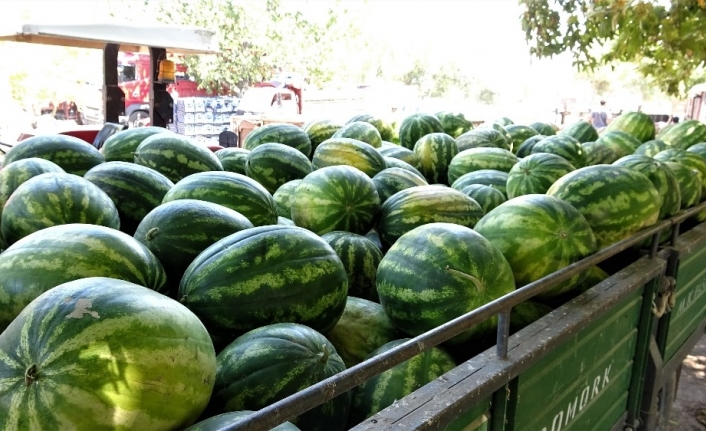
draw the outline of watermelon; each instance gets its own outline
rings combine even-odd
[[[5,204],[1,218],[2,235],[9,245],[32,233],[51,226],[75,223],[82,223],[98,225],[119,229],[120,223],[118,212],[110,197],[98,187],[81,177],[73,174],[52,172],[39,175],[29,179],[18,187]]]
[[[661,200],[657,191],[648,178],[644,175],[628,168],[610,165],[598,165],[578,169],[562,177],[548,190],[547,194],[563,200],[574,206],[588,221],[594,233],[599,248],[604,248],[631,235],[643,228],[652,225],[658,220]]]
[[[379,197],[382,204],[391,196],[400,191],[412,187],[425,185],[429,184],[423,178],[409,171],[399,168],[389,168],[382,171],[373,178],[374,183]]]
[[[343,314],[332,330],[325,334],[326,338],[332,343],[345,364],[349,368],[362,362],[376,349],[389,342],[400,338],[400,334],[392,325],[380,304],[360,298],[348,296]]]
[[[633,154],[640,147],[641,143],[638,139],[627,133],[615,130],[615,131],[604,132],[596,142],[598,144],[604,145],[611,149],[619,158]]]
[[[514,143],[511,135],[507,131],[507,130],[503,124],[496,122],[485,122],[479,126],[479,129],[486,129],[493,130],[497,131],[502,134],[509,146],[511,150],[516,151],[516,147],[514,147]]]
[[[507,200],[504,194],[495,188],[481,184],[471,184],[460,190],[460,191],[473,199],[482,207],[484,214],[485,214]]]
[[[568,135],[559,134],[559,135],[547,137],[534,145],[531,152],[532,154],[543,153],[549,153],[558,155],[562,157],[577,168],[580,168],[586,166],[586,157],[583,148],[578,140]]]
[[[83,224],[71,224],[51,227],[35,232],[12,245],[0,255],[0,332],[21,312],[25,306],[42,293],[62,283],[88,277],[101,276],[119,279],[135,283],[159,291],[164,286],[166,278],[163,268],[155,256],[144,246],[126,234],[107,227]]]
[[[105,192],[110,198],[118,211],[120,222],[120,230],[132,235],[142,219],[152,210],[160,205],[165,195],[174,185],[168,178],[152,169],[132,163],[116,161],[101,164],[91,169],[83,177]]]
[[[483,210],[479,204],[471,198],[457,190],[438,185],[428,185],[408,188],[397,193],[386,200],[381,208],[377,229],[383,242],[389,245],[394,244],[401,236],[419,226],[430,223],[439,222],[453,223],[471,228],[484,215]]]
[[[655,139],[655,123],[647,114],[640,112],[627,112],[612,120],[610,124],[605,128],[606,132],[619,131],[630,134],[642,143]]]
[[[438,347],[434,347],[420,353],[412,358],[368,380],[353,390],[349,427],[354,426],[405,397],[423,386],[455,368],[456,364],[450,355]],[[387,343],[371,353],[370,358],[392,349],[410,340],[408,339],[401,339]]]
[[[169,202],[181,199],[194,199],[211,202],[227,207],[242,214],[255,226],[277,224],[277,209],[272,195],[262,186],[254,180],[243,175],[230,172],[202,172],[204,173],[193,174],[176,183],[164,197],[163,203]]]
[[[183,431],[221,431],[232,425],[238,423],[254,412],[246,410],[241,411],[224,413],[209,418],[191,426]],[[286,422],[271,429],[271,431],[300,431],[300,429],[289,422]]]
[[[319,234],[340,230],[361,234],[367,233],[374,224],[374,219],[380,206],[380,201],[374,182],[358,169],[347,166],[332,166],[317,170],[306,176],[297,187],[290,202],[292,219],[297,226],[303,227]]]
[[[586,157],[587,166],[590,166],[600,164],[611,164],[619,158],[617,154],[609,147],[599,142],[588,142],[582,144]]]
[[[700,143],[692,146],[687,149],[687,152],[696,154],[700,156],[705,159],[706,159],[706,143]],[[0,179],[2,176],[2,171],[0,171]],[[2,187],[2,183],[0,180],[0,187]]]
[[[407,163],[417,169],[421,169],[421,163],[419,159],[415,153],[411,150],[401,146],[392,144],[392,146],[384,146],[379,149],[378,148],[378,152],[385,157],[398,159]]]
[[[375,280],[377,268],[383,255],[379,248],[370,240],[364,236],[348,232],[334,231],[325,234],[320,237],[331,246],[340,259],[346,271],[348,280],[348,295],[378,302],[378,297],[375,285]]]
[[[30,158],[38,158],[51,161],[68,173],[81,176],[91,168],[105,161],[104,156],[96,149],[85,141],[72,136],[56,134],[48,134],[44,135],[38,135],[24,140],[13,146],[4,157],[3,166],[8,166],[15,161]]]
[[[559,134],[569,136],[575,139],[580,143],[595,142],[599,137],[597,132],[593,125],[586,121],[582,120],[563,128]]]
[[[520,158],[529,156],[532,152],[533,147],[539,142],[549,136],[541,135],[535,135],[522,142],[516,150],[516,155]]]
[[[692,146],[699,143],[706,142],[706,125],[705,125],[697,120],[687,120],[676,124],[669,128],[664,130],[657,135],[657,139],[661,140],[673,147],[683,149],[687,149]]]
[[[543,194],[561,177],[577,169],[564,158],[554,154],[546,153],[536,153],[522,159],[509,171],[506,185],[507,189],[507,196],[511,199],[518,196],[534,194]]]
[[[550,306],[536,301],[528,300],[513,307],[511,311],[510,326],[510,333],[513,334],[530,325],[544,316],[554,309]],[[572,289],[577,291],[578,288]]]
[[[506,117],[500,117],[493,122],[504,127],[506,126],[513,125],[514,123],[510,118]]]
[[[218,367],[213,394],[208,410],[218,412],[249,409],[258,410],[345,370],[345,365],[332,344],[320,333],[306,326],[292,323],[285,323],[265,326],[251,331],[234,340],[217,358]],[[291,422],[304,431],[344,431],[350,408],[350,393],[347,392],[297,417]]]
[[[421,163],[421,168],[420,170],[428,182],[436,184],[446,184],[448,180],[447,177],[448,168],[451,161],[458,153],[458,148],[455,140],[450,136],[444,133],[430,133],[419,139],[414,146],[414,151]]]
[[[513,291],[515,287],[512,269],[500,251],[481,235],[468,227],[447,223],[429,223],[411,230],[400,237],[383,258],[378,268],[377,287],[381,305],[395,327],[412,336],[417,336]],[[450,345],[462,343],[475,334],[486,334],[494,329],[496,322],[494,317],[477,325],[448,341]]]
[[[502,133],[496,130],[487,128],[476,128],[457,137],[456,140],[459,152],[472,148],[483,147],[489,147],[500,148],[510,150],[513,148],[512,143],[508,141]]]
[[[677,214],[681,207],[681,202],[679,188],[679,184],[676,177],[669,167],[664,163],[650,157],[642,155],[631,155],[622,158],[613,163],[616,166],[623,166],[637,171],[643,174],[650,180],[660,196],[661,203],[660,208],[659,219],[671,217]]]
[[[300,323],[325,332],[331,329],[340,317],[345,306],[348,285],[346,271],[339,257],[327,242],[308,230],[296,226],[273,225],[246,229],[230,235],[215,243],[199,254],[186,270],[179,287],[179,300],[201,318],[211,334],[234,336],[261,326],[281,322]]]
[[[116,429],[174,430],[182,429],[195,421],[207,405],[216,379],[216,355],[207,331],[195,315],[177,302],[144,287],[125,281],[101,277],[91,277],[62,284],[41,295],[29,304],[0,336],[0,414],[0,428],[4,430],[61,429],[103,430]]]
[[[313,166],[317,169],[326,167],[344,165],[353,167],[358,169],[366,174],[371,178],[387,167],[384,158],[375,148],[368,144],[361,141],[349,138],[331,138],[318,146],[312,158]]]
[[[441,123],[443,128],[443,132],[455,138],[466,132],[467,132],[473,129],[472,123],[466,119],[463,113],[458,112],[440,111],[435,114]]]
[[[364,142],[375,148],[379,148],[382,144],[382,139],[380,133],[376,127],[368,122],[360,121],[354,121],[346,124],[336,131],[332,137],[333,138],[349,138]]]
[[[244,149],[252,150],[258,146],[267,143],[278,143],[286,145],[301,151],[307,158],[311,156],[312,152],[312,144],[308,134],[301,128],[292,124],[280,123],[273,123],[257,128],[247,135],[242,145]]]
[[[270,193],[274,193],[280,186],[290,181],[303,178],[313,171],[313,166],[309,159],[299,151],[293,148],[282,144],[274,143],[267,143],[258,146],[250,152],[246,160],[246,174],[265,187]]]
[[[246,174],[245,165],[250,151],[243,148],[232,147],[234,148],[226,148],[219,150],[214,153],[221,163],[223,170],[230,172],[238,173],[244,175]]]
[[[537,131],[529,126],[516,124],[512,124],[505,126],[505,128],[510,137],[513,144],[513,148],[519,148],[520,144],[524,142],[531,137],[539,134]]]
[[[3,207],[14,191],[22,184],[28,180],[39,175],[47,173],[64,173],[63,169],[54,163],[40,158],[28,158],[14,162],[0,170],[0,216],[2,215]]]
[[[165,270],[172,289],[178,286],[180,280],[189,264],[202,252],[211,245],[227,236],[239,231],[253,227],[252,223],[243,215],[227,207],[210,202],[188,199],[184,199],[166,203],[158,206],[146,215],[137,228],[134,235],[135,239],[146,246],[161,262]]]
[[[162,133],[169,133],[169,130],[161,127],[147,126],[127,129],[118,132],[106,139],[103,145],[100,149],[100,153],[105,157],[105,161],[119,161],[132,163],[134,160],[134,153],[143,140],[155,134]]]
[[[420,178],[424,178],[424,175],[416,168],[410,164],[402,160],[396,158],[390,157],[384,157],[383,158],[386,164],[386,168],[400,168],[408,171],[420,177]]]
[[[392,141],[394,137],[394,131],[392,125],[388,123],[381,118],[373,115],[367,114],[359,114],[361,115],[356,115],[348,120],[345,124],[349,124],[355,122],[365,122],[370,124],[374,126],[378,131],[383,141]]]
[[[484,147],[465,150],[457,154],[452,160],[448,168],[448,180],[452,183],[465,174],[476,171],[485,169],[496,170],[504,172],[509,172],[514,165],[519,162],[519,158],[510,151],[498,148],[484,148]]]
[[[192,174],[211,171],[222,171],[223,168],[218,158],[210,150],[188,137],[171,133],[163,133],[153,135],[143,140],[136,150],[134,160],[136,164],[151,168],[164,175],[175,183]]]
[[[317,120],[310,122],[303,127],[304,132],[308,134],[312,147],[312,152],[315,151],[319,144],[332,137],[343,125],[331,120]]]
[[[453,189],[460,190],[471,184],[481,184],[493,187],[500,191],[505,196],[507,196],[506,186],[509,175],[505,172],[487,169],[477,170],[463,175],[453,182],[451,186]]]
[[[300,184],[302,180],[294,180],[286,183],[279,187],[272,196],[275,202],[277,213],[279,217],[291,218],[291,199],[294,194],[296,187]]]
[[[530,124],[530,127],[537,131],[539,134],[547,136],[555,135],[556,134],[556,130],[555,129],[551,124],[542,122],[537,122]]]
[[[412,150],[419,139],[428,134],[433,133],[444,133],[444,129],[442,124],[436,116],[430,114],[420,113],[415,113],[404,118],[401,123],[399,129],[399,133],[400,143],[402,146]]]
[[[528,194],[507,201],[485,215],[473,229],[491,242],[503,255],[511,266],[517,288],[535,281],[597,252],[596,239],[588,222],[574,207],[558,198],[541,194]],[[580,273],[548,290],[541,293],[538,297],[551,297],[569,290],[582,280],[584,274]]]
[[[655,155],[653,159],[665,162],[666,161],[671,161],[680,163],[691,169],[697,170],[700,174],[702,187],[702,197],[706,195],[706,160],[697,154],[681,149],[673,148],[671,149],[665,150]]]
[[[687,209],[693,207],[701,201],[702,195],[702,180],[701,175],[698,170],[692,169],[681,163],[670,161],[666,161],[665,164],[673,173],[677,180],[679,187],[681,209]]]

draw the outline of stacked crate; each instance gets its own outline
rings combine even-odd
[[[231,118],[240,99],[230,96],[218,96],[216,97],[189,97],[177,99],[174,103],[174,123],[169,125],[169,129],[179,134],[185,135],[205,144],[218,144],[218,134],[229,129]]]

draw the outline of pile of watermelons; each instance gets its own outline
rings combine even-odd
[[[240,147],[212,152],[187,137],[154,127],[126,130],[111,137],[100,151],[75,138],[55,135],[27,139],[8,151],[0,177],[0,429],[214,430],[384,351],[587,256],[706,198],[706,125],[688,120],[656,134],[653,122],[641,112],[622,115],[600,133],[584,121],[559,130],[550,124],[517,125],[506,119],[473,128],[459,113],[409,115],[396,129],[373,115],[354,116],[346,125],[323,119],[303,126],[272,124],[254,130]],[[398,400],[492,344],[496,322],[492,319],[388,371],[276,429],[333,431],[347,429]],[[512,310],[512,332],[532,322],[562,302],[608,277],[596,266]]]

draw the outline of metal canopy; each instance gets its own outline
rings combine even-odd
[[[214,32],[200,28],[196,28],[169,26],[146,26],[130,24],[125,24],[103,23],[105,24],[26,24],[12,30],[0,30],[0,41],[10,41],[85,48],[103,49],[108,44],[120,44],[120,50],[131,52],[149,52],[147,47],[162,48],[174,53],[193,54],[211,54],[217,52],[217,45]]]

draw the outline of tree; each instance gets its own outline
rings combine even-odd
[[[704,78],[704,63],[706,59],[706,0],[682,0],[660,1],[638,0],[520,0],[524,10],[521,19],[532,54],[541,57],[549,57],[565,52],[572,52],[575,66],[582,70],[593,70],[600,65],[620,61],[636,63],[641,73],[661,89],[671,95],[681,94],[698,80]]]

